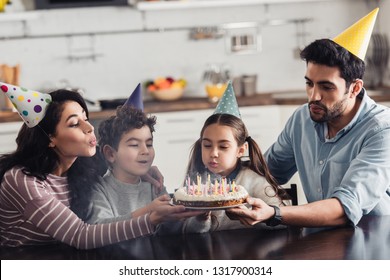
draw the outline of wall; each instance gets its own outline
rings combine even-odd
[[[189,32],[185,27],[214,25],[228,22],[278,20],[309,18],[314,19],[306,24],[307,42],[317,38],[335,36],[372,9],[370,2],[359,1],[320,1],[300,3],[275,4],[222,8],[216,8],[185,10],[140,12],[129,7],[110,7],[50,10],[38,13],[38,18],[29,20],[25,26],[21,21],[0,21],[0,63],[15,64],[20,63],[22,67],[21,84],[29,88],[44,89],[64,85],[60,81],[65,78],[75,87],[83,87],[86,91],[86,97],[94,100],[106,98],[127,97],[137,83],[152,78],[168,75],[187,78],[189,85],[186,94],[190,96],[204,96],[204,91],[201,82],[202,73],[209,62],[225,63],[231,66],[233,75],[256,73],[258,77],[257,90],[261,92],[297,89],[303,89],[304,63],[294,57],[293,51],[297,46],[296,27],[293,23],[276,26],[263,26],[261,30],[262,36],[262,51],[256,54],[244,55],[232,55],[225,52],[225,43],[224,39],[194,41],[189,39]],[[92,45],[95,58],[69,59],[71,55],[90,55]],[[8,14],[24,9],[17,0]],[[104,34],[80,36],[60,36],[60,34],[82,34],[108,32]],[[388,1],[383,1],[383,15],[390,10]],[[389,19],[382,16],[381,27],[389,26]],[[25,33],[36,38],[24,38]],[[15,38],[3,39],[8,36]],[[170,28],[175,30],[163,31]]]

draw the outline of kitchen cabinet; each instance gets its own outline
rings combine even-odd
[[[16,150],[16,144],[15,140],[20,128],[21,128],[22,124],[22,122],[9,122],[7,123],[1,123],[0,126],[0,154],[8,153],[13,151]]]
[[[248,130],[249,135],[257,142],[262,152],[265,152],[272,144],[276,139],[280,131],[280,110],[279,106],[275,105],[268,106],[263,106],[243,107],[239,108],[244,122]]]
[[[390,102],[378,102],[378,103],[388,107],[390,107]]]
[[[195,0],[189,1],[140,1],[135,4],[136,8],[141,11],[179,10],[186,9],[212,8],[234,7],[245,6],[263,5],[278,4],[285,4],[307,2],[311,2],[322,1],[324,0]],[[130,0],[129,3],[136,2]],[[334,0],[326,0],[329,1],[336,1]]]

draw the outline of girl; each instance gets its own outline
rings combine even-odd
[[[160,205],[148,213],[133,219],[105,224],[97,225],[90,225],[83,222],[75,213],[85,206],[88,198],[88,185],[99,177],[96,170],[91,167],[91,161],[86,161],[96,153],[96,139],[93,126],[88,121],[88,110],[83,99],[78,93],[65,90],[58,90],[50,94],[52,100],[47,106],[46,112],[39,124],[33,127],[27,127],[25,121],[17,137],[17,151],[0,157],[0,231],[1,235],[0,244],[4,246],[13,246],[42,244],[60,241],[75,247],[85,249],[98,247],[152,233],[155,225],[163,221],[186,216],[185,207],[172,207],[169,203],[169,196],[161,196]],[[1,90],[8,90],[8,86],[2,85]]]
[[[191,151],[187,174],[203,174],[207,172],[215,175],[217,174],[231,180],[235,180],[236,184],[244,186],[251,197],[255,197],[263,199],[267,204],[280,206],[284,204],[282,199],[288,199],[285,192],[277,183],[268,170],[267,166],[260,149],[255,141],[250,137],[243,121],[238,117],[231,114],[218,113],[212,115],[206,120],[201,132],[200,137],[195,143]],[[187,220],[184,230],[186,232],[203,232],[213,230],[217,230],[234,229],[243,227],[239,221],[230,220],[226,215],[224,211],[213,211],[211,215],[194,217]],[[241,160],[248,148],[249,160],[245,161]]]

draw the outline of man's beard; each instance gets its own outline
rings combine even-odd
[[[320,123],[328,122],[339,119],[342,115],[345,109],[344,105],[347,99],[346,97],[335,104],[330,108],[328,108],[319,101],[312,101],[308,103],[310,115],[311,119],[315,122]],[[319,115],[313,114],[310,110],[310,105],[315,105],[323,109],[324,113],[321,117],[317,116]]]

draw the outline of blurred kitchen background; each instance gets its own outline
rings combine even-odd
[[[375,8],[380,8],[377,20],[366,58],[367,66],[365,84],[373,98],[384,105],[390,106],[389,40],[390,34],[390,0],[198,0],[176,1],[96,0],[13,0],[11,4],[5,5],[6,0],[0,0],[0,60],[0,81],[46,92],[58,88],[70,88],[78,90],[92,102],[90,118],[95,127],[104,119],[115,113],[114,110],[101,110],[104,104],[114,108],[130,95],[138,83],[154,82],[150,87],[165,86],[161,92],[144,90],[145,111],[156,115],[158,121],[154,138],[156,157],[154,162],[164,174],[166,186],[171,193],[184,181],[190,146],[196,141],[204,121],[212,113],[221,90],[218,85],[224,84],[228,78],[233,81],[242,117],[252,138],[256,140],[264,151],[274,142],[293,111],[306,102],[305,85],[305,63],[299,59],[299,50],[315,39],[334,37]],[[0,96],[0,154],[12,151],[16,148],[15,139],[21,125],[20,117],[11,111],[12,107],[4,96]],[[306,201],[296,174],[289,183],[298,184],[298,197],[300,205]],[[206,97],[206,86],[215,95],[212,99]],[[170,84],[173,88],[168,93],[164,91]],[[175,101],[163,101],[174,97],[179,99]],[[184,86],[184,93],[179,89]],[[217,85],[208,87],[209,83]]]
[[[67,1],[62,0],[12,0],[0,15],[0,64],[17,69],[11,81],[32,89],[47,91],[59,87],[81,88],[86,98],[93,100],[127,97],[138,83],[159,77],[171,76],[177,78],[184,78],[187,82],[184,97],[205,96],[203,77],[210,67],[220,67],[233,78],[248,75],[256,77],[255,88],[257,93],[280,91],[300,90],[304,88],[304,76],[305,65],[297,56],[300,49],[314,39],[335,36],[374,8],[380,6],[375,32],[390,35],[390,1],[348,0],[202,0],[172,1],[94,0]],[[367,76],[367,84],[374,87],[389,84],[388,63],[380,69],[373,69]]]

